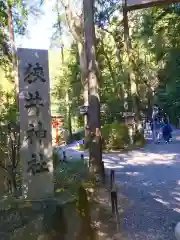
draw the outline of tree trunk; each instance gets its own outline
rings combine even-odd
[[[107,61],[107,65],[109,70],[109,72],[111,76],[113,84],[113,90],[112,88],[113,93],[117,95],[119,98],[119,94],[117,86],[116,77],[114,72],[112,68],[111,62],[109,58],[107,53],[105,52],[103,40],[101,42],[102,52],[105,57],[106,61]]]
[[[63,65],[64,63],[64,49],[62,37],[62,29],[60,17],[59,8],[59,1],[57,0],[56,3],[57,18],[59,19],[57,19],[59,34],[60,39],[61,55],[61,59]],[[72,139],[72,130],[71,113],[71,108],[69,102],[69,92],[67,88],[67,90],[65,99],[66,101],[66,116],[68,124],[68,128],[69,134],[70,139]]]
[[[87,71],[87,63],[85,49],[84,43],[83,45],[81,42],[78,42],[78,50],[80,66],[81,74],[81,82],[83,86],[83,92],[84,102],[84,106],[88,106],[88,88]],[[84,116],[84,124],[85,128],[87,124],[87,118],[88,117]]]
[[[108,54],[105,52],[103,40],[102,39],[101,43],[103,55],[105,56],[107,63],[107,67],[108,65],[109,72],[111,76],[113,84],[113,89],[112,89],[114,94],[116,94],[119,99],[123,104],[122,103],[123,110],[121,111],[124,111],[124,94],[123,87],[123,83],[119,83],[118,85],[118,77],[114,72],[112,67],[111,60],[109,58]],[[120,71],[120,67],[119,68],[119,72],[122,71],[122,68]],[[118,64],[120,65],[120,63]]]
[[[123,110],[124,112],[127,108],[128,104],[127,100],[125,96],[125,91],[124,91],[125,89],[124,82],[120,82],[118,88],[119,86],[119,91],[121,98],[121,99],[123,103]],[[119,48],[117,41],[116,43],[116,39],[114,35],[113,37],[115,42],[116,48],[116,55],[118,63],[119,72],[123,72],[122,61],[120,54],[120,46]]]
[[[12,5],[10,4],[8,4],[8,27],[10,42],[11,46],[12,58],[12,71],[13,69],[12,75],[14,84],[15,92],[18,93],[18,79],[17,75],[18,69],[17,62],[16,51],[15,44],[14,29],[13,22],[12,9]],[[19,100],[17,99],[16,98],[17,102],[17,104]]]
[[[62,29],[60,17],[59,4],[59,0],[56,0],[56,5],[57,17],[58,19],[57,20],[59,33],[60,41],[61,54],[62,64],[64,61],[64,46],[62,38]]]
[[[84,21],[85,43],[86,53],[88,72],[88,80],[89,100],[88,119],[88,123],[90,138],[89,136],[90,141],[89,146],[89,157],[90,173],[98,180],[102,179],[104,175],[103,169],[102,158],[102,146],[101,135],[100,126],[101,128],[100,119],[100,106],[99,87],[97,75],[97,69],[95,45],[95,39],[94,16],[94,0],[83,0],[84,17]]]
[[[123,14],[124,28],[124,32],[125,50],[126,50],[129,68],[128,77],[128,84],[130,87],[131,96],[132,100],[132,107],[135,114],[135,119],[137,123],[138,123],[140,119],[139,102],[138,104],[139,99],[136,82],[136,77],[133,69],[132,70],[130,70],[130,65],[133,68],[133,63],[132,48],[131,40],[129,34],[129,28],[127,11],[126,6],[127,8],[127,0],[125,0],[125,4],[123,8]]]
[[[66,99],[65,97],[66,103],[66,118],[67,120],[68,126],[69,136],[71,140],[72,138],[72,129],[71,114],[71,110],[69,102],[69,92],[67,89],[66,95]]]
[[[83,33],[82,29],[84,28],[83,23],[83,19],[82,15],[80,16],[77,15],[73,13],[73,11],[70,6],[70,2],[68,1],[67,0],[67,4],[64,4],[62,0],[61,2],[65,9],[66,15],[66,20],[67,20],[70,31],[76,42],[78,47],[79,58],[81,75],[81,80],[83,87],[84,105],[87,106],[88,104],[88,91],[87,72],[87,65],[85,53],[84,40],[84,36],[81,34]],[[86,116],[84,119],[84,124],[86,127],[87,121]]]
[[[12,172],[11,176],[12,180],[12,184],[13,192],[14,196],[17,197],[17,186],[16,177],[16,173],[14,172]]]
[[[150,119],[152,115],[152,106],[153,94],[151,89],[149,88],[147,93],[148,107],[148,111],[147,116],[148,114],[148,119]]]
[[[10,4],[8,4],[8,27],[10,40],[12,53],[13,56],[12,57],[13,66],[17,65],[15,51],[16,53],[15,48],[15,44],[14,29],[12,15],[12,5]]]

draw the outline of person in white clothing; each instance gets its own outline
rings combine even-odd
[[[160,131],[161,125],[159,117],[159,109],[157,105],[154,105],[152,113],[152,117],[151,128],[153,136],[153,139],[154,143],[159,143],[160,139]]]

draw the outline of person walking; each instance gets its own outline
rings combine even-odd
[[[172,137],[172,129],[170,124],[169,123],[168,119],[166,118],[165,117],[164,122],[162,129],[162,132],[163,138],[166,143],[170,143],[169,142]]]
[[[159,143],[160,141],[160,135],[161,123],[159,115],[159,109],[157,105],[154,105],[153,107],[152,116],[151,127],[153,138],[154,143]]]

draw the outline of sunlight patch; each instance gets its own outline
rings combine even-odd
[[[168,202],[161,200],[163,199],[158,198],[154,198],[154,200],[158,202],[164,204],[162,205],[168,206],[170,204]]]
[[[175,200],[180,201],[180,197],[174,197]]]
[[[136,172],[126,172],[126,175],[135,176],[137,176],[141,174],[142,173]]]

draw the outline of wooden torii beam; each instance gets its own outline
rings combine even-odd
[[[163,6],[175,3],[179,3],[180,1],[180,0],[159,0],[155,1],[151,1],[147,3],[143,3],[129,6],[124,7],[126,8],[126,11],[132,11],[142,9],[154,7],[163,7]]]

